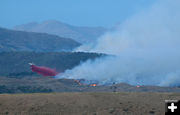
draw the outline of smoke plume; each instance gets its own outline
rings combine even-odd
[[[106,34],[101,37],[94,43],[90,44],[86,44],[78,48],[77,51],[97,52],[109,54],[113,54],[115,56],[111,56],[103,57],[99,58],[94,61],[89,60],[77,66],[71,70],[67,70],[63,75],[56,76],[59,78],[66,78],[81,79],[94,80],[98,81],[103,84],[114,82],[119,83],[123,82],[128,83],[134,85],[147,85],[170,86],[180,86],[180,6],[180,0],[158,0],[150,7],[132,16],[116,28],[116,31],[106,33]]]

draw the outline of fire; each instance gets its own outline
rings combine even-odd
[[[94,87],[98,85],[96,84],[92,84],[89,86],[93,86]]]
[[[78,80],[80,79],[78,79],[73,80],[79,85],[82,86],[82,85],[87,86],[93,86],[93,87],[97,86],[97,83],[90,83],[87,81],[83,79]]]

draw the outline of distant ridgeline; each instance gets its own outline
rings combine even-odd
[[[32,62],[37,65],[42,66],[47,66],[53,68],[55,68],[58,72],[62,72],[66,70],[66,69],[70,69],[76,66],[81,62],[85,61],[89,59],[94,59],[101,56],[105,56],[105,54],[90,53],[76,52],[50,52],[40,52],[0,52],[0,76],[8,76],[17,77],[32,76],[36,76],[38,75],[32,72],[31,73],[30,65],[29,67],[28,63]]]
[[[15,26],[14,29],[17,30],[31,32],[38,32],[51,34],[61,36],[59,37],[72,38],[74,40],[83,44],[83,43],[87,43],[95,41],[101,36],[105,34],[109,29],[107,29],[103,27],[85,27],[75,26],[64,23],[54,20],[50,20],[46,21],[39,23],[34,22],[21,25]]]
[[[52,35],[44,33],[26,32],[22,31],[18,31],[10,30],[2,28],[0,28],[0,52],[13,51],[27,51],[44,52],[54,52],[67,51],[71,51],[75,48],[81,45],[77,42],[69,38],[60,37],[55,35]]]

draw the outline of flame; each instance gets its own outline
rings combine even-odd
[[[78,79],[74,80],[78,85],[86,85],[93,86],[94,87],[98,85],[95,83],[90,83],[92,84],[86,83],[82,83],[82,81],[80,80],[76,80]]]
[[[93,86],[94,87],[98,85],[96,84],[92,84],[89,86]]]

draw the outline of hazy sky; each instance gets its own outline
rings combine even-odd
[[[120,23],[127,18],[137,12],[151,5],[155,0],[0,0],[0,15],[1,13],[0,22],[0,27],[5,27],[10,28],[16,25],[31,22],[39,22],[52,19],[64,22],[69,24],[81,26],[99,26],[110,27],[114,25],[115,24]]]

